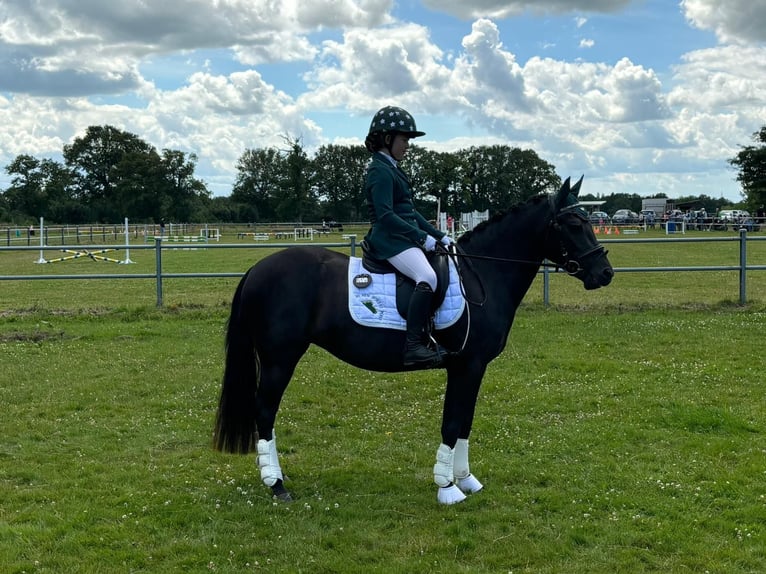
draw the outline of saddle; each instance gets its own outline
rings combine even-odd
[[[362,266],[371,273],[380,274],[394,273],[396,277],[396,304],[397,310],[401,317],[407,318],[409,303],[415,287],[415,282],[400,272],[386,260],[376,259],[370,255],[368,244],[364,240],[360,243],[362,250]],[[426,252],[426,256],[437,277],[437,285],[432,302],[431,314],[443,304],[450,282],[449,258],[434,251]]]

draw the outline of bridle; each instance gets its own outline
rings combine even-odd
[[[570,258],[566,245],[560,240],[561,255],[564,260],[564,263],[498,257],[470,254],[465,253],[456,243],[452,243],[454,250],[448,251],[444,248],[440,253],[455,257],[509,263],[515,263],[535,265],[547,268],[563,269],[568,275],[575,275],[583,269],[581,262],[596,255],[606,255],[607,252],[602,245],[598,244],[584,253],[580,254],[578,258]],[[551,230],[560,231],[561,227],[560,217],[570,213],[587,222],[587,217],[575,211],[577,205],[572,205],[559,210],[549,222],[546,232],[545,242],[547,240]]]
[[[437,254],[446,255],[452,259],[458,274],[461,293],[469,305],[466,306],[467,319],[465,335],[459,352],[463,350],[467,344],[471,328],[471,305],[481,307],[487,302],[487,293],[480,275],[471,264],[472,259],[509,263],[525,264],[548,268],[563,269],[567,274],[575,276],[584,269],[581,263],[590,258],[599,255],[606,255],[607,251],[599,243],[576,258],[570,258],[567,248],[563,240],[562,227],[562,218],[571,213],[585,222],[589,221],[577,203],[558,209],[553,195],[548,195],[548,201],[553,215],[547,225],[543,243],[547,244],[552,230],[558,233],[560,250],[563,263],[549,262],[538,260],[527,260],[468,254],[463,251],[457,243],[450,243],[450,249],[437,246]],[[463,282],[463,272],[459,259],[464,260],[476,279],[481,291],[481,300],[475,301],[471,300],[465,290],[465,286]]]

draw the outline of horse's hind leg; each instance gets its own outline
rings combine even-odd
[[[259,439],[257,445],[257,462],[260,470],[261,478],[265,485],[270,487],[274,497],[285,502],[292,501],[292,496],[284,485],[284,478],[279,460],[274,429],[277,414],[282,398],[293,373],[298,360],[303,353],[299,353],[298,358],[277,364],[261,363],[261,377],[256,398],[256,422]]]

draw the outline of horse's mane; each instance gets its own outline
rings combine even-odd
[[[479,236],[486,232],[488,228],[492,228],[494,225],[508,217],[513,217],[523,209],[530,205],[536,205],[547,200],[549,194],[541,194],[528,199],[524,202],[516,204],[509,208],[500,211],[492,216],[487,220],[480,223],[473,229],[468,231],[461,235],[458,241],[460,243],[469,243],[474,235]]]

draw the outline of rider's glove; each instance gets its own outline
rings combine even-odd
[[[425,250],[428,251],[434,251],[436,247],[436,240],[433,236],[427,235],[423,244]]]
[[[448,248],[452,243],[452,240],[448,237],[450,236],[445,235],[445,236],[441,238],[440,242],[446,247]]]

